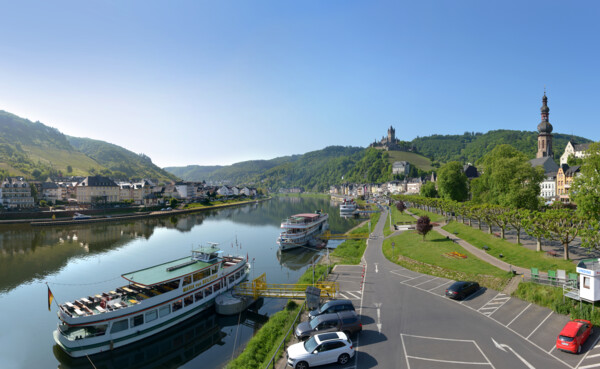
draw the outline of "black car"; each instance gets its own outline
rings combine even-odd
[[[317,309],[310,311],[308,316],[310,320],[322,314],[334,313],[338,312],[352,310],[350,311],[355,311],[352,301],[347,299],[342,299],[338,300],[331,300],[327,302],[322,305]]]
[[[318,333],[343,331],[348,337],[363,330],[360,318],[355,311],[342,311],[340,312],[320,315],[309,321],[303,322],[296,327],[295,334],[299,340],[304,340]]]
[[[446,296],[453,299],[463,299],[473,293],[479,290],[479,285],[477,282],[469,281],[457,281],[447,288],[445,292]]]

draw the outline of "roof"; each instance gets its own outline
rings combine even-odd
[[[575,165],[577,166],[573,166],[569,167],[565,173],[566,176],[572,176],[576,173],[579,172],[581,166],[579,165]]]
[[[573,144],[574,150],[575,151],[577,152],[582,151],[586,151],[589,149],[590,143],[585,143],[583,144]]]
[[[187,257],[175,260],[162,264],[128,273],[122,275],[122,277],[134,283],[148,286],[175,279],[187,274],[188,274],[205,268],[215,263],[210,263],[194,260],[189,256]],[[179,266],[180,264],[182,266],[170,271],[167,269]]]
[[[300,217],[311,218],[315,218],[319,216],[319,214],[309,213],[300,213],[302,214],[298,214],[291,216],[294,217]]]
[[[579,328],[585,323],[578,321],[571,321],[566,324],[562,330],[561,329],[560,335],[570,337],[575,337]]]
[[[118,187],[118,186],[114,181],[107,177],[96,175],[98,176],[89,176],[84,178],[78,185],[79,186],[102,187],[110,186],[111,187]]]
[[[559,168],[559,167],[553,159],[552,157],[544,157],[540,158],[537,158],[529,160],[529,162],[532,166],[533,167],[541,167],[543,168],[545,173],[557,172]]]

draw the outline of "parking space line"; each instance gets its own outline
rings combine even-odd
[[[420,276],[414,277],[410,276],[399,273],[395,271],[390,271],[390,273],[395,274],[395,275],[407,278],[412,279],[418,278]]]
[[[460,339],[456,339],[435,337],[421,336],[417,335],[405,334],[401,333],[400,336],[402,342],[404,354],[406,358],[407,364],[408,369],[410,369],[409,359],[421,360],[446,363],[465,365],[484,365],[489,366],[493,369],[496,369],[489,359],[484,353],[479,346],[476,341],[472,340]],[[408,355],[406,349],[404,338],[405,336],[408,337],[424,339],[429,340],[446,341],[466,343],[470,343],[474,345],[477,349],[488,362],[470,362],[458,361],[442,359],[437,359]]]
[[[595,363],[597,364],[594,364],[578,367],[578,369],[582,369],[595,368],[600,367],[600,363]]]
[[[339,295],[345,299],[348,299],[348,297],[342,293],[340,292],[338,292]]]
[[[600,354],[593,354],[595,355],[590,355],[585,358],[590,358],[599,357],[600,355]]]
[[[587,358],[591,350],[589,350],[579,362],[576,367],[576,368],[580,366],[584,359],[585,360]],[[595,347],[598,343],[599,339],[600,341],[600,336],[596,338],[596,340],[592,346]],[[588,365],[587,367],[592,367],[594,366]],[[585,367],[580,368],[582,369],[587,368]],[[598,364],[595,366],[599,366],[600,364]]]
[[[348,291],[346,291],[346,293],[352,296],[356,299],[357,299],[361,298]]]
[[[362,292],[360,291],[351,291],[357,294],[362,295]]]
[[[551,311],[545,319],[529,334],[530,335],[525,338],[529,339],[532,336],[543,323],[552,315],[553,311]]]
[[[416,284],[415,287],[416,287],[422,284],[423,284],[436,280],[434,279],[439,279],[439,277],[434,277],[436,278],[430,279],[429,280]]]
[[[437,362],[449,363],[458,364],[480,365],[490,365],[491,367],[491,364],[487,362],[467,362],[459,361],[445,360],[426,358],[422,357],[408,356],[408,358],[416,359],[421,360]]]
[[[453,283],[453,281],[445,281],[445,282],[437,286],[427,290],[428,292],[432,290],[440,287],[448,283]]]
[[[409,359],[407,354],[405,344],[403,338],[403,334],[400,334],[400,336],[404,353],[406,361],[407,367],[409,369],[410,369]]]
[[[526,310],[532,305],[531,303],[526,307],[516,316],[506,325],[508,326],[514,322],[519,316],[525,312],[525,310]]]

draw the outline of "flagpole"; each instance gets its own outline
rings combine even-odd
[[[55,298],[53,293],[51,291],[49,287],[48,282],[45,282],[45,283],[47,286],[48,291],[49,291],[52,296],[52,301],[56,304],[57,308],[61,309],[60,308],[60,306],[57,302]]]

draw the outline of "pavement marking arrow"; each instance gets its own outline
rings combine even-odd
[[[536,369],[535,367],[528,362],[509,346],[505,344],[500,344],[497,342],[492,338],[492,340],[496,347],[501,350],[505,352],[507,352],[506,348],[507,349],[511,352],[520,360],[530,369]]]
[[[375,272],[378,273],[378,263],[374,263],[375,267]]]
[[[382,329],[381,319],[380,314],[381,316],[380,309],[383,303],[374,303],[377,309],[377,324],[376,324],[378,328],[378,331],[381,335],[381,327]]]

